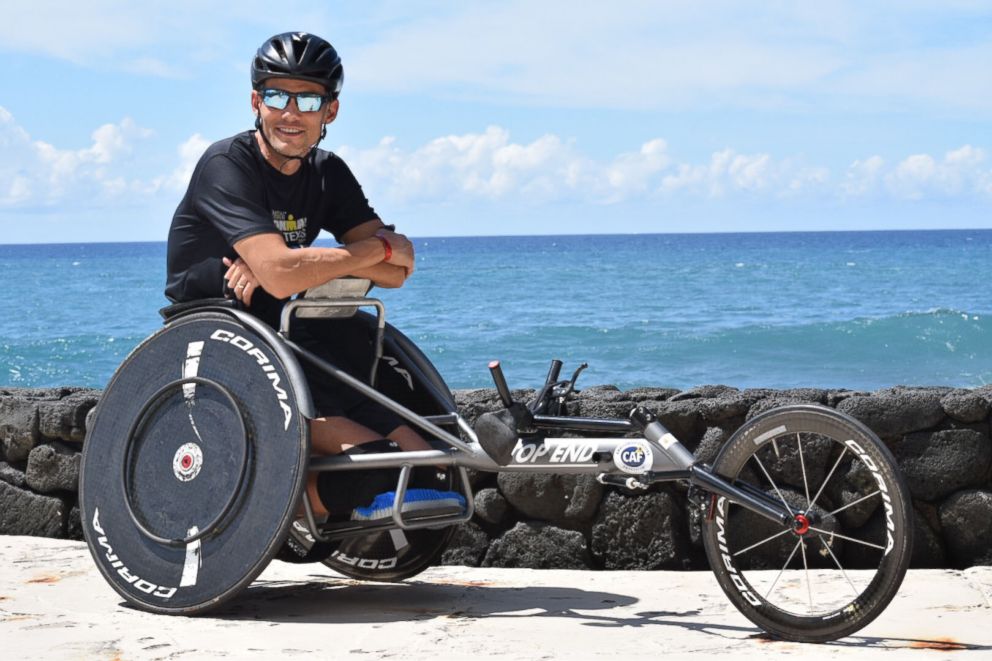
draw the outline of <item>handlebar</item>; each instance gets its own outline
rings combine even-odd
[[[553,359],[551,363],[544,385],[531,402],[527,406],[531,413],[536,415],[544,412],[552,400],[558,399],[558,410],[560,410],[566,399],[575,389],[575,385],[580,373],[588,367],[588,363],[582,363],[575,371],[569,381],[560,381],[559,377],[563,364],[561,360]],[[501,368],[500,361],[492,360],[488,366],[495,384],[497,392],[505,408],[514,406],[510,391]]]
[[[489,369],[492,375],[497,391],[502,402],[506,408],[510,408],[514,403],[511,397],[510,392],[498,360],[494,360],[489,363]]]

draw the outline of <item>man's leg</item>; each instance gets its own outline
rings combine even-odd
[[[355,446],[384,438],[379,433],[345,417],[336,416],[314,419],[311,423],[311,453],[316,456],[323,456],[339,454]],[[432,449],[430,445],[414,430],[406,425],[400,425],[388,434],[385,438],[395,441],[401,450],[407,451]],[[326,517],[329,513],[320,499],[317,487],[317,473],[311,472],[308,477],[307,489],[316,517]]]

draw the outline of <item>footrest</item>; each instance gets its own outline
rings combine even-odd
[[[462,495],[451,491],[438,491],[431,489],[408,489],[399,509],[401,515],[413,519],[429,516],[433,517],[463,514],[466,508],[466,500]],[[371,521],[392,520],[394,514],[397,494],[391,491],[377,495],[369,506],[355,508],[351,518],[355,521]]]

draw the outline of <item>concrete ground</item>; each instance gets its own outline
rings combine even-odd
[[[400,585],[364,583],[336,576],[321,565],[295,565],[273,562],[253,585],[218,611],[193,618],[147,614],[127,607],[101,577],[83,543],[26,537],[0,537],[0,657],[12,659],[159,659],[315,657],[326,659],[516,659],[685,658],[724,653],[738,659],[814,655],[806,658],[992,659],[992,566],[961,571],[921,570],[910,572],[897,598],[877,620],[855,636],[825,645],[808,645],[770,640],[732,607],[709,572],[596,572],[448,567],[434,568]]]

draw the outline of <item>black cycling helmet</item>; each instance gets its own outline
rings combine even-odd
[[[343,69],[340,57],[331,44],[318,36],[303,32],[286,32],[272,37],[264,42],[257,52],[252,63],[251,72],[253,88],[258,89],[265,80],[271,78],[289,78],[305,80],[318,83],[325,86],[331,99],[337,99],[343,83]]]

